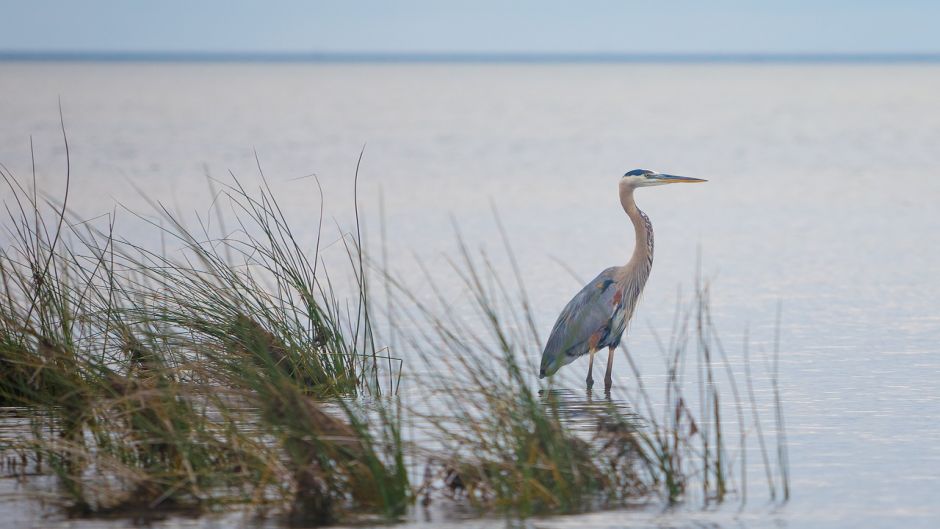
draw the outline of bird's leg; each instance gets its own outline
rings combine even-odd
[[[609,347],[609,352],[607,362],[607,367],[604,382],[605,380],[605,391],[609,392],[612,386],[612,369],[613,361],[615,353],[615,347]]]
[[[586,385],[589,390],[593,387],[593,380],[592,375],[594,355],[595,355],[595,350],[591,348],[589,355],[590,357],[589,362],[589,368],[586,380]]]

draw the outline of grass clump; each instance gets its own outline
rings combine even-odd
[[[481,510],[494,509],[524,517],[545,512],[570,513],[620,505],[647,492],[639,479],[629,426],[614,413],[604,414],[606,429],[586,438],[565,424],[558,400],[532,384],[532,367],[523,358],[538,358],[539,339],[524,294],[514,301],[484,252],[476,260],[460,238],[460,260],[451,261],[451,272],[460,278],[472,305],[472,315],[455,313],[429,273],[421,279],[436,296],[437,308],[423,302],[406,287],[396,282],[398,297],[394,307],[396,315],[424,333],[409,337],[408,347],[440,369],[418,378],[428,395],[421,400],[437,402],[434,408],[448,410],[443,414],[424,409],[414,409],[415,416],[433,426],[433,436],[444,448],[433,456],[423,491],[428,499],[435,481],[443,481],[443,488]]]
[[[654,398],[628,350],[621,348],[635,378],[620,397],[629,405],[620,407],[610,394],[596,404],[588,391],[587,403],[577,403],[595,425],[590,430],[566,420],[566,404],[551,384],[538,388],[534,360],[540,357],[541,342],[519,269],[500,224],[508,260],[514,273],[514,284],[499,275],[485,250],[474,256],[458,235],[459,259],[452,259],[447,274],[461,279],[464,297],[472,302],[469,310],[459,314],[453,308],[453,297],[443,293],[427,270],[421,280],[435,299],[430,303],[386,274],[399,295],[393,307],[394,317],[421,331],[410,336],[406,347],[419,352],[426,364],[441,366],[436,371],[417,378],[428,393],[420,400],[438,402],[443,414],[418,407],[414,415],[434,426],[433,438],[444,446],[443,454],[435,453],[422,492],[427,496],[435,486],[483,510],[494,509],[525,516],[540,513],[568,513],[630,505],[658,496],[667,504],[690,503],[698,495],[703,506],[721,503],[733,497],[742,503],[747,502],[747,439],[753,435],[744,420],[745,407],[731,364],[711,317],[708,284],[697,278],[694,299],[687,307],[679,306],[670,343],[661,349],[666,372],[661,397]],[[765,441],[753,397],[750,402],[760,445],[764,450]],[[786,463],[784,458],[779,465],[781,486],[787,486]],[[769,478],[768,492],[776,500],[776,482]],[[728,414],[735,418],[736,431],[728,432]],[[687,377],[685,370],[694,370],[696,378]],[[769,458],[763,458],[769,476]]]
[[[325,270],[299,248],[266,185],[253,195],[236,181],[219,192],[236,213],[238,229],[220,238],[210,237],[203,225],[195,232],[157,203],[162,222],[148,220],[160,236],[177,242],[179,250],[166,254],[115,236],[113,216],[99,223],[71,219],[66,206],[45,203],[4,169],[2,182],[11,191],[5,237],[9,241],[0,252],[0,282],[4,289],[0,310],[0,397],[5,405],[25,407],[35,424],[30,435],[10,447],[35,462],[46,461],[59,478],[63,495],[75,512],[98,513],[174,507],[203,509],[237,504],[281,511],[293,520],[316,524],[333,523],[353,513],[394,517],[404,512],[410,493],[402,452],[398,410],[381,399],[376,351],[369,349],[370,325],[361,306],[350,315],[348,304],[337,301]],[[368,409],[354,399],[362,394],[375,399]],[[356,267],[357,244],[349,248],[351,265]]]
[[[663,349],[667,374],[662,402],[653,398],[629,355],[637,390],[627,411],[610,400],[591,406],[592,431],[571,425],[555,387],[538,387],[534,367],[542,342],[511,247],[503,235],[515,286],[499,274],[487,253],[473,254],[458,235],[459,255],[450,261],[450,273],[460,281],[468,309],[459,312],[426,270],[420,294],[384,270],[390,328],[421,365],[436,366],[432,372],[411,371],[419,402],[407,407],[396,397],[391,355],[378,347],[360,237],[345,241],[354,293],[338,296],[321,260],[319,239],[310,255],[297,242],[267,183],[250,192],[236,179],[218,191],[217,200],[230,206],[236,227],[214,237],[201,218],[195,230],[160,204],[153,204],[159,221],[138,215],[175,249],[158,251],[116,236],[113,215],[98,223],[71,218],[66,206],[45,203],[4,170],[1,175],[13,198],[7,206],[7,245],[0,250],[0,404],[25,408],[34,423],[29,435],[12,448],[37,464],[45,460],[59,478],[62,494],[77,512],[97,514],[168,508],[210,509],[234,506],[282,514],[291,522],[322,525],[370,517],[397,521],[417,498],[431,502],[436,489],[479,510],[526,516],[620,507],[658,495],[668,504],[686,500],[700,489],[706,504],[723,501],[736,490],[746,496],[744,406],[708,308],[708,288],[698,283],[694,306],[678,316],[673,338]],[[729,400],[739,426],[741,479],[735,483],[725,424]],[[751,389],[750,396],[770,489],[777,491]],[[426,438],[406,440],[401,433],[410,420],[431,427]],[[784,449],[778,442],[780,491],[788,492]],[[413,489],[411,476],[425,465],[425,481]],[[685,370],[694,369],[698,384],[690,389]],[[722,373],[732,389],[730,399],[723,394]],[[777,424],[782,432],[782,410],[776,395]]]

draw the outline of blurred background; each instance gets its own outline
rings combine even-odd
[[[794,499],[784,510],[739,521],[749,526],[842,527],[935,527],[940,521],[940,383],[940,208],[940,5],[928,1],[648,2],[477,1],[151,2],[0,1],[0,162],[20,178],[31,178],[34,152],[37,186],[54,197],[62,197],[66,165],[59,106],[68,136],[72,184],[69,205],[81,219],[116,211],[128,237],[153,236],[123,208],[147,214],[158,201],[189,215],[206,217],[214,198],[207,177],[259,185],[259,163],[303,243],[314,245],[322,184],[329,260],[346,258],[337,241],[353,227],[353,176],[363,146],[358,198],[369,249],[387,244],[389,267],[421,289],[416,260],[442,270],[455,247],[454,223],[470,247],[501,251],[493,210],[498,210],[524,273],[540,328],[547,334],[556,315],[582,284],[608,266],[623,264],[632,252],[632,229],[617,200],[616,185],[621,174],[637,167],[708,179],[707,185],[643,189],[636,196],[656,230],[656,264],[626,341],[647,372],[662,368],[656,335],[668,336],[677,299],[699,271],[712,281],[713,311],[727,343],[738,347],[747,328],[758,351],[770,348],[777,302],[782,305],[782,387],[788,418]],[[736,523],[733,514],[698,513],[665,524]],[[595,515],[558,524],[607,526],[622,518]],[[464,303],[459,282],[444,283],[458,308]],[[580,377],[586,361],[567,368]]]

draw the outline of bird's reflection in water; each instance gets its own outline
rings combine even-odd
[[[538,392],[545,407],[556,409],[562,423],[573,431],[587,435],[591,435],[614,428],[622,428],[626,426],[637,428],[642,424],[639,417],[626,400],[612,398],[609,393],[596,394],[591,390],[577,390],[555,388]]]

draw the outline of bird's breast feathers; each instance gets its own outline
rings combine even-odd
[[[625,308],[622,304],[618,304],[613,307],[611,315],[611,322],[610,327],[614,330],[621,330],[625,327],[626,317],[626,313]]]

